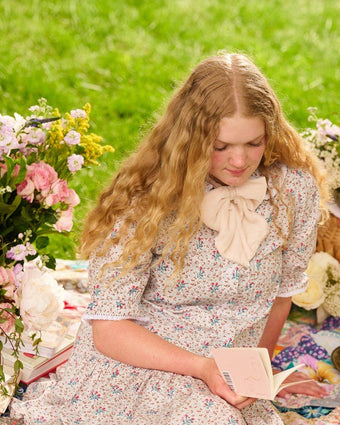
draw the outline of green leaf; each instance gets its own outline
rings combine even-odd
[[[42,341],[42,340],[40,337],[36,339],[32,342],[32,346],[35,347],[39,345]]]
[[[18,358],[14,363],[14,372],[17,374],[21,368],[22,370],[23,368],[23,364]]]
[[[5,377],[3,369],[3,365],[0,365],[0,381],[6,382],[5,381]]]
[[[11,176],[12,176],[15,164],[12,158],[8,156],[3,157],[4,162],[5,161],[7,169],[7,175],[11,180]]]
[[[23,332],[24,328],[24,326],[22,320],[20,318],[16,318],[18,319],[15,319],[15,328],[16,332],[21,333]]]
[[[55,270],[56,266],[56,260],[52,255],[48,254],[46,255],[48,258],[48,259],[45,264],[46,266],[47,267],[51,269]]]
[[[49,240],[48,236],[41,236],[36,239],[35,244],[37,249],[40,250],[48,246],[49,242]]]
[[[13,179],[13,183],[16,185],[20,184],[25,178],[27,170],[26,162],[26,158],[25,157],[21,157],[20,159],[16,161],[20,168],[19,169],[18,175]]]

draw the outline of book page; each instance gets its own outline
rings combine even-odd
[[[289,386],[304,382],[310,381],[313,379],[300,380],[302,381],[292,383],[288,383],[281,385],[282,383],[290,374],[304,366],[304,364],[300,364],[296,366],[280,372],[274,375],[273,374],[274,388],[274,394],[276,395],[280,390]]]

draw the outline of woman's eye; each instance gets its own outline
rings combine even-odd
[[[262,145],[264,140],[262,138],[259,142],[253,143],[249,143],[249,145],[254,147],[258,147]]]
[[[214,146],[214,151],[224,151],[226,149],[227,145],[222,146],[224,147],[218,147]]]

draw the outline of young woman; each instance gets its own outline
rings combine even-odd
[[[23,416],[28,424],[39,422],[51,424],[169,424],[173,425],[194,424],[283,424],[269,401],[251,399],[237,395],[226,384],[210,354],[212,347],[254,346],[267,347],[271,355],[290,308],[292,295],[304,290],[307,282],[304,272],[315,247],[317,224],[326,194],[322,190],[324,179],[314,158],[307,152],[299,135],[286,121],[276,96],[263,75],[249,59],[240,54],[223,54],[205,60],[197,66],[171,100],[165,113],[138,149],[124,164],[89,216],[84,229],[82,249],[85,256],[90,256],[89,278],[92,297],[79,332],[72,357],[55,381],[30,385],[25,402],[13,401],[12,416]],[[300,383],[287,390],[323,397],[324,391],[315,383]],[[301,374],[295,373],[290,379],[301,380]]]

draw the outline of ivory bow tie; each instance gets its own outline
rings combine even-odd
[[[253,257],[257,249],[260,244],[268,234],[268,224],[264,218],[254,211],[265,197],[267,186],[265,176],[260,178],[250,179],[241,186],[234,187],[230,186],[222,186],[208,192],[205,196],[201,205],[201,213],[203,222],[210,228],[219,232],[215,240],[215,245],[221,255],[226,258],[245,266],[249,266],[249,262]]]

